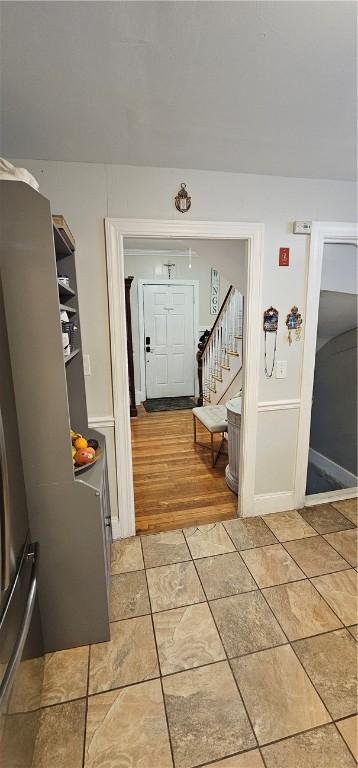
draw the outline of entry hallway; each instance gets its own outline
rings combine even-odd
[[[357,529],[357,508],[355,500],[258,518],[237,519],[116,542],[113,546],[110,642],[51,654],[46,657],[42,715],[33,768],[190,768],[210,765],[214,768],[354,768],[356,747]]]
[[[133,467],[137,533],[154,532],[228,519],[237,515],[237,498],[229,489],[225,481],[224,474],[228,459],[227,455],[219,455],[215,468],[212,468],[210,451],[193,444],[193,418],[190,410],[147,413],[142,405],[138,407],[138,417],[131,419]],[[210,434],[198,423],[197,440],[210,443]],[[220,443],[220,435],[215,437],[216,443]]]

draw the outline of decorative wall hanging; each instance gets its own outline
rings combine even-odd
[[[190,209],[191,205],[191,196],[188,194],[185,183],[181,183],[180,188],[175,198],[175,206],[178,211],[184,213]]]
[[[278,310],[271,306],[264,312],[263,319],[263,327],[265,338],[264,350],[265,368],[265,374],[267,378],[271,378],[273,374],[275,363],[277,344],[278,317],[279,315]],[[272,363],[269,371],[267,361],[267,333],[275,333],[273,354],[272,359]]]
[[[288,329],[288,339],[290,346],[292,343],[292,336],[291,331],[295,331],[295,340],[299,341],[301,337],[302,325],[302,315],[298,311],[298,306],[292,306],[291,311],[287,314],[286,321],[286,325]]]
[[[218,315],[219,305],[220,281],[220,276],[217,270],[212,268],[211,271],[211,281],[210,304],[210,315]]]
[[[167,268],[168,272],[168,278],[170,281],[171,277],[171,274],[175,267],[176,266],[175,263],[170,262],[169,258],[167,263],[162,266],[165,266]]]

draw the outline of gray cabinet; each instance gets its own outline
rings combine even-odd
[[[29,514],[31,537],[40,544],[39,599],[45,647],[46,652],[109,639],[109,586],[111,529],[105,439],[101,434],[88,428],[88,423],[83,368],[80,322],[78,309],[75,256],[58,229],[53,226],[49,201],[22,182],[0,181],[0,269],[19,429],[21,449]],[[70,425],[77,431],[97,439],[102,447],[101,458],[79,475],[75,475],[71,456]],[[61,305],[66,306],[76,325],[72,356],[65,359],[63,353],[60,314]],[[56,275],[65,273],[70,279],[70,290],[59,287]]]

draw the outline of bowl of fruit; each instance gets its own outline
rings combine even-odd
[[[87,439],[81,434],[76,432],[71,429],[70,433],[72,444],[72,457],[75,475],[83,471],[97,461],[101,454],[101,450],[97,440],[91,438]]]

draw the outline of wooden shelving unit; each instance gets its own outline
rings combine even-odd
[[[105,438],[97,431],[89,429],[83,368],[80,317],[77,295],[75,252],[63,230],[52,221],[49,201],[23,182],[0,181],[0,204],[3,225],[0,231],[0,286],[3,291],[23,464],[32,539],[40,543],[39,599],[46,652],[109,640],[109,587],[111,528]],[[84,435],[99,440],[102,455],[84,474],[75,476],[71,452],[70,427]],[[66,310],[74,319],[76,328],[71,354],[64,358],[60,317],[61,310]],[[69,276],[70,289],[58,283],[58,274]],[[34,301],[41,292],[41,301]]]

